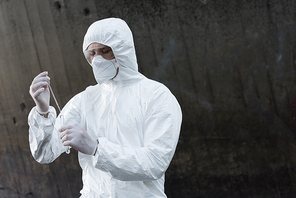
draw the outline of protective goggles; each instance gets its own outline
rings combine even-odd
[[[99,47],[93,48],[86,50],[83,52],[87,61],[91,64],[91,63],[93,59],[96,55],[101,55],[104,59],[109,58],[107,57],[106,57],[109,52],[110,54],[110,51],[112,51],[111,47],[107,46],[102,46],[104,47]]]

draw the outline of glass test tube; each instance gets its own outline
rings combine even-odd
[[[61,121],[61,126],[64,126],[64,117],[61,113],[59,116]],[[70,152],[71,146],[67,146],[66,154],[70,154]]]

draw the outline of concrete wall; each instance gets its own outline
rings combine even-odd
[[[27,116],[34,104],[28,93],[30,84],[35,75],[44,70],[49,71],[52,86],[60,102],[63,106],[69,99],[89,85],[95,83],[91,69],[85,60],[81,51],[82,40],[88,26],[96,20],[112,16],[124,19],[133,31],[140,72],[149,77],[167,85],[180,102],[183,112],[183,123],[180,139],[176,153],[166,175],[166,192],[169,197],[293,197],[296,192],[296,159],[295,155],[296,109],[296,37],[296,2],[292,0],[238,0],[234,1],[202,0],[142,0],[99,1],[89,0],[73,1],[67,0],[0,0],[0,162],[0,197],[78,197],[81,186],[81,172],[77,159],[77,153],[73,150],[70,155],[64,154],[50,165],[41,165],[34,161],[29,150]]]

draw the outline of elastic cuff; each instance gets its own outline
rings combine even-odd
[[[37,109],[37,106],[36,109],[37,113],[39,113],[41,115],[45,115],[49,113],[49,109],[47,112],[42,112]]]

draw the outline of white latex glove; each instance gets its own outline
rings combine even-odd
[[[94,154],[97,146],[97,141],[91,138],[87,132],[82,128],[77,126],[69,125],[64,125],[66,126],[62,126],[59,130],[60,133],[61,131],[60,138],[64,146],[70,146],[76,150],[80,152],[85,154],[92,155]]]
[[[36,107],[38,112],[41,113],[47,112],[49,108],[50,96],[50,92],[48,86],[49,83],[50,85],[50,78],[46,75],[48,75],[48,72],[46,71],[39,74],[33,79],[29,92],[35,103],[37,107]]]

